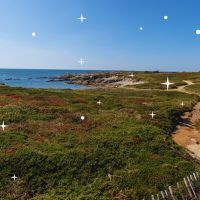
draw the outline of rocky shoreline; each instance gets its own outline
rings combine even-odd
[[[62,76],[56,77],[52,77],[49,81],[49,82],[58,81],[63,81],[67,83],[68,84],[75,84],[88,86],[97,87],[123,87],[132,85],[141,84],[144,82],[137,80],[134,73],[128,72],[97,72],[97,73],[77,74],[66,74]]]

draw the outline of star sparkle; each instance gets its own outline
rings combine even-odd
[[[157,114],[154,114],[153,110],[151,114],[149,114],[152,118],[153,119],[155,118],[153,117]]]
[[[180,105],[183,107],[185,105],[183,101]]]
[[[7,126],[8,128],[8,125],[5,125],[4,120],[0,126],[2,128],[3,132]]]
[[[142,27],[139,28],[141,32],[142,31],[145,29]]]
[[[99,106],[103,103],[99,100],[97,103]]]
[[[80,20],[81,24],[82,22],[83,24],[84,20],[88,19],[84,17],[82,13],[81,16],[78,18],[76,19]]]
[[[81,57],[80,61],[77,61],[82,65],[87,61],[84,61]]]
[[[168,77],[167,76],[167,80],[164,84],[163,82],[162,84],[167,86],[167,90],[169,90],[169,86],[173,84],[175,84],[170,82]]]
[[[11,178],[12,179],[15,181],[18,177],[14,174]]]

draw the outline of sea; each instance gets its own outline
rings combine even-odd
[[[68,84],[62,81],[56,81],[51,82],[51,77],[55,77],[60,76],[66,74],[79,74],[90,73],[99,72],[101,71],[93,70],[68,70],[40,69],[0,69],[0,83],[13,87],[34,88],[58,89],[89,89],[90,87],[74,84]]]

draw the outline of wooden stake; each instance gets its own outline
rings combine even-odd
[[[172,188],[173,187],[169,186],[169,191],[173,200],[175,200],[175,199]]]
[[[183,179],[186,187],[188,191],[190,197],[192,198],[193,196],[187,182],[186,178]]]
[[[165,194],[168,199],[169,196],[167,190],[165,190]]]
[[[184,196],[180,187],[180,185],[178,181],[177,183],[177,187],[181,196],[182,200],[185,200]]]
[[[164,192],[162,191],[161,190],[161,195],[164,200],[166,199],[165,196]]]
[[[194,181],[193,176],[191,175],[189,176],[191,181]]]
[[[192,193],[193,193],[195,198],[197,198],[197,196],[191,182],[189,177],[187,177],[187,179],[189,183],[190,189],[191,187]]]
[[[197,181],[197,177],[195,173],[193,173],[193,176],[196,181]]]

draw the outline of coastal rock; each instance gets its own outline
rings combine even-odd
[[[52,79],[47,82],[58,81],[63,81],[69,84],[76,84],[89,86],[96,87],[123,87],[125,86],[138,84],[140,82],[140,84],[142,83],[141,81],[137,80],[133,73],[129,72],[95,72],[97,73],[78,74],[66,74],[62,76],[50,78]]]

